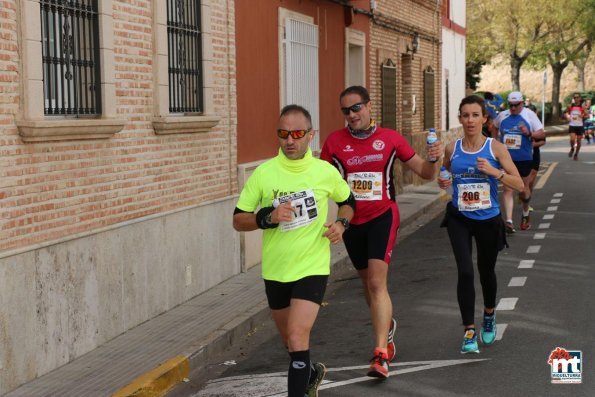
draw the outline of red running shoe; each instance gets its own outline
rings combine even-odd
[[[371,360],[371,364],[368,371],[367,376],[372,377],[378,378],[385,379],[389,377],[389,368],[388,359],[387,355],[377,350],[374,351],[374,356]]]
[[[391,324],[388,335],[387,348],[387,358],[389,362],[393,361],[395,357],[395,346],[394,339],[396,334],[396,330],[397,324],[395,319],[394,318],[391,320]]]

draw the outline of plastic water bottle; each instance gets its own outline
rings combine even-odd
[[[442,179],[451,179],[451,175],[449,171],[447,170],[445,166],[442,166],[440,169],[439,178]],[[453,190],[452,184],[447,188],[445,189],[446,193],[452,196]]]
[[[438,139],[435,128],[430,128],[427,137],[427,144],[428,146],[436,142]],[[428,157],[428,161],[432,162],[436,162],[437,160],[437,158],[433,158]]]

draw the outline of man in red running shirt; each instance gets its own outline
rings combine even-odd
[[[344,90],[340,95],[341,110],[348,126],[330,134],[326,140],[319,157],[335,165],[349,185],[356,200],[356,210],[349,229],[344,233],[343,238],[350,258],[362,281],[366,300],[370,310],[375,337],[375,350],[367,376],[382,378],[388,378],[388,364],[394,357],[394,334],[397,322],[393,319],[392,303],[387,288],[387,280],[388,268],[400,221],[395,191],[394,167],[398,159],[419,176],[429,180],[435,178],[439,162],[432,162],[422,159],[398,132],[378,126],[371,117],[372,105],[367,89],[360,86],[353,86]],[[443,153],[443,147],[439,141],[428,147],[427,158],[439,159]]]

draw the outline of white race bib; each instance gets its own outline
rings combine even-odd
[[[310,189],[304,191],[292,193],[284,196],[278,197],[278,200],[280,204],[291,200],[294,211],[293,219],[288,222],[280,222],[279,227],[282,232],[288,231],[303,227],[315,221],[318,216],[318,210],[314,192]]]
[[[382,188],[383,184],[381,172],[359,172],[348,174],[347,181],[356,200],[382,200]]]
[[[491,208],[492,206],[490,195],[490,187],[489,183],[473,183],[469,184],[457,184],[458,192],[458,207],[459,211],[473,211],[487,209]]]
[[[503,142],[508,149],[511,150],[517,150],[521,148],[522,138],[522,136],[517,134],[506,134],[505,133]]]

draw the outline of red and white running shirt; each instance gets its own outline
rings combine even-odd
[[[388,208],[397,207],[394,174],[394,166],[397,158],[403,162],[410,160],[415,154],[414,150],[400,133],[387,128],[378,127],[370,137],[363,139],[354,138],[346,128],[331,133],[327,138],[321,151],[320,158],[331,163],[337,168],[349,185],[352,192],[357,200],[356,211],[351,223],[356,224],[361,224],[369,221],[384,213]]]

